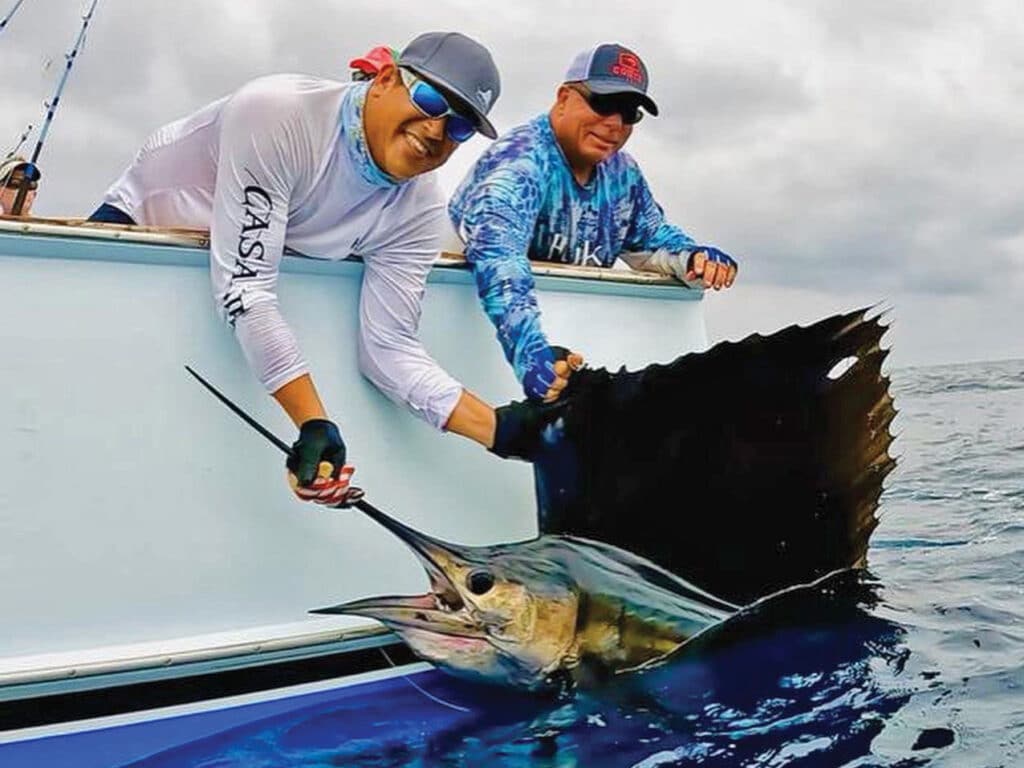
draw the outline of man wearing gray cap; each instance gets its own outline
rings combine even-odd
[[[219,312],[234,331],[251,368],[300,430],[287,464],[291,485],[300,498],[333,506],[345,502],[353,468],[346,464],[346,448],[337,425],[329,419],[299,346],[279,308],[275,287],[284,247],[314,258],[335,260],[358,254],[366,264],[360,302],[359,364],[363,373],[388,397],[405,405],[436,428],[456,432],[491,447],[495,412],[457,382],[428,355],[417,337],[421,295],[445,233],[445,200],[433,171],[476,132],[494,139],[496,133],[487,116],[500,92],[500,78],[489,51],[461,33],[421,34],[368,82],[346,83],[299,75],[276,75],[255,79],[232,94],[154,132],[119,179],[109,188],[90,220],[110,223],[209,228],[213,293]]]
[[[648,94],[648,68],[634,51],[616,43],[604,43],[578,53],[568,68],[550,111],[508,132],[486,150],[457,189],[449,205],[450,217],[465,246],[465,257],[473,265],[483,307],[497,329],[500,342],[528,397],[548,401],[556,399],[574,369],[582,365],[582,356],[551,345],[542,331],[529,260],[611,267],[618,257],[635,269],[671,275],[692,288],[731,287],[737,273],[736,261],[721,250],[698,242],[666,219],[634,159],[621,150],[645,111],[656,117],[659,109]]]

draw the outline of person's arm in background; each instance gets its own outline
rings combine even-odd
[[[459,200],[453,219],[459,235],[466,244],[465,257],[472,266],[482,307],[496,329],[499,342],[527,396],[535,400],[553,401],[567,384],[571,370],[582,365],[582,358],[573,352],[559,359],[559,351],[551,346],[541,328],[540,313],[535,293],[535,285],[527,253],[541,202],[541,170],[526,157],[499,164]]]
[[[679,227],[666,221],[662,207],[656,201],[638,167],[631,163],[629,170],[637,176],[632,185],[634,197],[634,218],[625,244],[626,252],[618,254],[633,270],[654,272],[674,277],[689,286],[719,289],[733,285],[739,267],[733,258],[716,247],[698,243]]]
[[[220,145],[210,238],[212,286],[219,313],[232,328],[251,369],[300,430],[287,464],[292,486],[299,498],[330,504],[344,500],[352,467],[345,467],[346,450],[338,428],[328,418],[294,334],[280,312],[276,289],[284,244],[289,202],[299,168],[310,159],[296,137],[302,135],[299,108],[287,94],[277,94],[258,86],[242,90],[225,104],[221,117]]]

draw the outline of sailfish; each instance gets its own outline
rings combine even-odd
[[[864,566],[885,477],[894,469],[891,427],[896,412],[882,365],[888,353],[880,344],[887,326],[865,308],[766,336],[754,335],[633,372],[584,369],[574,374],[568,393],[553,405],[512,402],[518,425],[515,455],[535,465],[539,536],[532,540],[475,548],[444,542],[414,530],[367,504],[359,507],[411,547],[426,569],[431,589],[423,595],[367,598],[313,611],[374,617],[395,631],[419,656],[456,675],[535,691],[597,681],[650,668],[706,643],[699,640],[815,590],[831,591],[835,578]],[[709,401],[705,410],[685,405]]]

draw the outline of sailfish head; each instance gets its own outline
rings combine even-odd
[[[607,545],[563,536],[544,536],[528,541],[477,547],[456,545],[425,535],[375,509],[366,512],[407,544],[418,557],[428,576],[429,590],[421,595],[366,598],[312,611],[319,614],[347,614],[377,619],[399,635],[419,657],[456,676],[533,691],[563,686],[567,681],[580,680],[583,670],[622,671],[669,653],[693,635],[728,615],[735,607],[698,591],[653,564]]]

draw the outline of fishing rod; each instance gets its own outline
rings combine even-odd
[[[292,448],[282,440],[260,424],[252,417],[244,411],[192,368],[186,364],[185,369],[223,403],[251,427],[276,447],[290,457],[294,455]],[[354,506],[377,520],[384,516],[382,512],[363,499],[364,492],[361,488],[350,487],[345,499],[342,503],[346,506]]]
[[[25,0],[17,0],[12,8],[4,17],[0,22],[0,33],[2,33],[11,19],[17,11],[24,1]]]
[[[30,123],[20,138],[16,146],[11,150],[7,154],[4,158],[5,161],[13,157],[20,149],[22,145],[31,133],[33,127]],[[0,178],[0,187],[5,187],[17,168],[13,164],[7,174]]]
[[[38,169],[35,165],[42,148],[50,127],[62,93],[75,60],[84,40],[87,29],[95,10],[98,0],[92,0],[89,10],[83,17],[83,22],[71,51],[65,55],[66,65],[52,100],[46,104],[47,112],[43,126],[28,165],[25,169],[22,182],[18,191],[11,213],[16,216],[20,215],[28,192],[29,183],[38,177]]]
[[[32,124],[29,124],[21,136],[14,148],[8,152],[4,159],[8,159],[12,157],[16,154],[27,139],[34,127]]]

